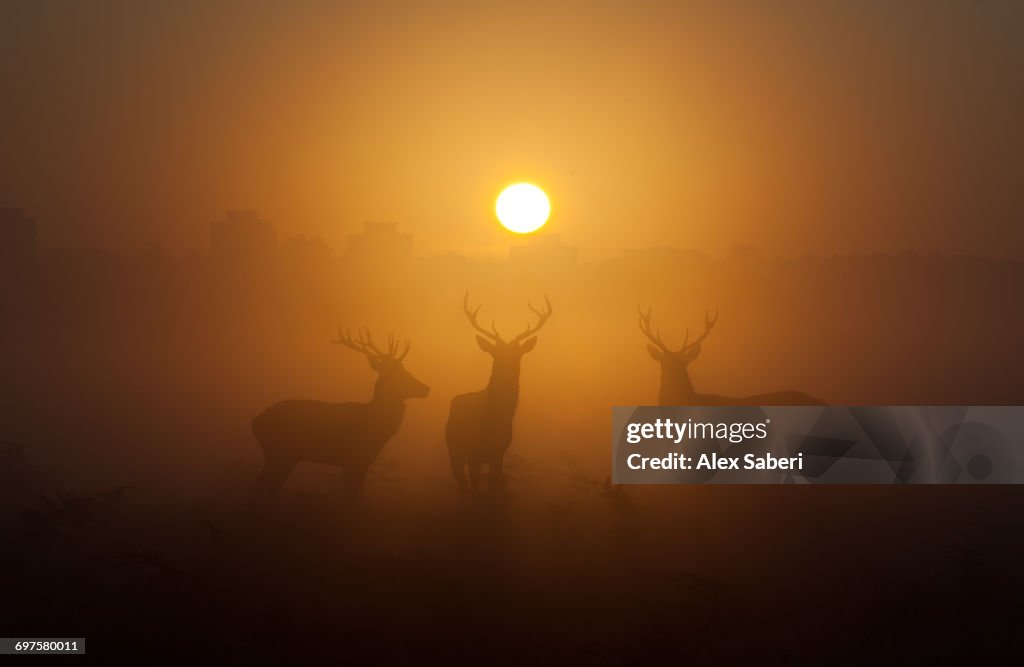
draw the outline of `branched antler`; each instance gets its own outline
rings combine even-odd
[[[389,333],[388,338],[388,358],[392,358],[401,361],[406,356],[411,346],[411,343],[409,339],[404,339],[404,348],[401,354],[397,354],[400,348],[400,344],[393,334]]]
[[[702,343],[707,337],[717,322],[719,313],[716,307],[716,313],[713,319],[709,316],[710,311],[705,311],[705,328],[703,333],[697,340],[692,343],[687,343],[689,336],[688,328],[687,330],[683,345],[679,352],[685,352]]]
[[[682,354],[688,352],[703,342],[707,337],[717,322],[719,313],[717,307],[714,318],[710,318],[710,311],[705,311],[704,333],[693,342],[689,342],[689,329],[687,328],[683,344],[677,352],[672,350],[660,339],[660,331],[654,332],[651,328],[651,307],[645,312],[638,308],[639,314],[639,325],[641,330],[650,342],[657,346],[661,351],[676,354]]]
[[[672,352],[664,342],[660,339],[660,329],[656,332],[652,331],[651,325],[652,310],[650,306],[645,313],[638,305],[639,325],[641,330],[648,339],[648,340],[662,351],[668,353]]]
[[[400,344],[393,334],[388,334],[387,351],[385,352],[376,347],[372,339],[372,335],[368,329],[361,329],[357,331],[357,338],[353,338],[348,328],[343,331],[339,325],[338,332],[338,339],[331,341],[337,344],[341,344],[369,357],[381,360],[390,359],[398,361],[402,361],[409,351],[412,343],[406,338],[404,348],[399,355]]]
[[[545,295],[545,299],[546,309],[542,311],[534,307],[532,304],[528,303],[528,307],[534,314],[538,316],[538,321],[536,325],[532,327],[528,324],[526,330],[511,340],[517,343],[538,332],[552,315],[553,309],[549,298]]]
[[[478,323],[477,318],[481,306],[470,308],[467,289],[464,299],[463,309],[466,316],[476,331],[492,342],[501,344],[506,342],[499,333],[493,321],[490,332]],[[545,294],[545,309],[541,310],[528,303],[529,308],[538,318],[537,325],[531,326],[528,322],[526,330],[509,340],[509,344],[518,344],[541,329],[552,314],[553,309],[549,299]]]
[[[465,314],[476,331],[493,342],[504,342],[493,321],[491,331],[485,329],[477,322],[477,317],[482,305],[478,305],[475,309],[470,307],[468,299],[469,292],[467,290],[464,296],[464,303],[463,305]]]

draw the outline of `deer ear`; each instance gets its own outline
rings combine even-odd
[[[691,348],[686,354],[686,361],[689,362],[694,361],[699,355],[701,351],[701,345],[698,343]]]
[[[537,342],[537,337],[535,336],[528,339],[519,345],[519,350],[521,354],[529,353],[535,346]]]
[[[660,362],[663,358],[663,354],[661,350],[653,345],[648,344],[647,349],[651,357],[655,360]]]
[[[494,346],[492,342],[482,336],[478,335],[477,334],[476,339],[480,348],[484,351],[490,353],[494,353]]]
[[[377,372],[381,371],[383,366],[380,360],[373,356],[368,355],[367,358],[370,365],[373,370]]]

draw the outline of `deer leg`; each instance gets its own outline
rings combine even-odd
[[[297,460],[278,458],[268,458],[257,477],[254,487],[254,495],[256,504],[263,507],[275,504],[279,493],[285,482],[297,464]]]
[[[368,471],[368,466],[351,464],[343,467],[343,478],[344,494],[346,499],[349,503],[353,503],[358,499],[362,492]]]
[[[468,462],[468,469],[471,494],[475,496],[479,493],[480,472],[481,464],[479,460],[471,459]]]
[[[467,490],[467,484],[465,470],[465,461],[463,457],[455,453],[450,451],[450,464],[452,472],[457,484],[460,499],[464,496]]]
[[[499,457],[488,461],[489,474],[488,479],[488,491],[492,498],[495,497],[504,490],[503,463],[503,459]]]

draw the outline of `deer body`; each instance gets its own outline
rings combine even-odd
[[[336,403],[308,400],[286,400],[273,405],[253,420],[253,432],[268,458],[300,460],[342,466],[374,461],[386,442],[398,431],[404,414],[404,404],[383,405],[373,403]]]
[[[336,403],[308,400],[287,400],[276,403],[252,420],[252,431],[263,449],[264,464],[256,483],[257,498],[264,502],[272,501],[298,463],[304,461],[334,465],[342,468],[345,496],[353,501],[360,494],[368,471],[384,446],[398,430],[404,417],[406,399],[426,397],[430,389],[404,370],[394,342],[389,345],[389,353],[383,353],[373,347],[368,334],[366,340],[353,341],[344,335],[339,342],[367,354],[372,368],[379,373],[372,400],[367,403]]]
[[[688,372],[688,365],[699,356],[702,344],[717,322],[717,315],[713,318],[705,313],[705,332],[694,342],[690,344],[688,331],[682,347],[677,350],[670,349],[661,339],[660,333],[651,330],[651,310],[639,314],[639,322],[641,330],[649,340],[648,352],[661,366],[661,380],[659,394],[659,404],[663,406],[787,406],[825,405],[822,401],[803,392],[791,390],[738,397],[699,393],[695,391]]]
[[[503,458],[511,444],[513,433],[513,422],[518,400],[518,370],[503,379],[496,367],[492,372],[491,380],[485,390],[459,395],[453,398],[446,428],[446,437],[453,471],[461,489],[464,482],[462,467],[468,465],[474,491],[478,485],[480,465],[487,463],[492,480],[500,477]]]
[[[477,341],[481,349],[494,357],[489,383],[483,390],[459,395],[453,398],[445,431],[451,468],[457,483],[461,499],[469,489],[475,494],[479,487],[480,471],[483,464],[488,465],[488,492],[494,494],[502,484],[503,458],[511,444],[513,433],[513,422],[519,398],[519,381],[522,356],[534,348],[537,340],[534,335],[552,314],[549,300],[546,312],[529,307],[540,318],[538,324],[506,342],[493,326],[490,332],[477,325],[476,318],[479,307],[474,311],[468,307],[468,293],[463,308],[478,333]],[[469,479],[468,489],[466,475],[468,469]]]
[[[712,394],[698,393],[694,390],[686,372],[680,373],[670,368],[666,370],[663,364],[659,394],[659,405],[666,406],[779,406],[824,405],[821,401],[805,393],[798,391],[784,391],[737,397]]]

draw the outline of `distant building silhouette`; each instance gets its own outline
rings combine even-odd
[[[730,250],[728,255],[730,259],[741,261],[758,261],[762,259],[761,251],[754,245],[747,243],[736,243]]]
[[[653,247],[642,249],[624,249],[623,258],[627,264],[635,266],[643,266],[653,268],[662,268],[674,266],[691,266],[703,264],[708,261],[708,257],[704,253],[694,250],[683,249],[668,247]]]
[[[238,210],[231,210],[225,219],[211,223],[211,232],[210,239],[212,256],[218,261],[231,262],[249,262],[268,259],[274,254],[277,244],[276,232],[271,224],[260,219],[256,211]]]
[[[542,234],[527,238],[523,244],[511,246],[509,260],[514,263],[525,263],[537,265],[558,266],[573,266],[577,264],[578,258],[578,248],[563,244],[559,234]]]
[[[282,241],[279,249],[281,256],[290,262],[308,265],[322,264],[331,260],[331,248],[319,237],[310,238],[303,235],[299,235]]]
[[[396,223],[386,222],[365,222],[363,232],[349,235],[347,258],[354,261],[369,261],[373,262],[384,261],[409,260],[413,254],[413,241],[411,235],[398,233]]]
[[[35,255],[36,245],[36,226],[35,221],[26,217],[22,209],[18,208],[0,208],[0,262],[4,263],[17,264],[28,260]]]

